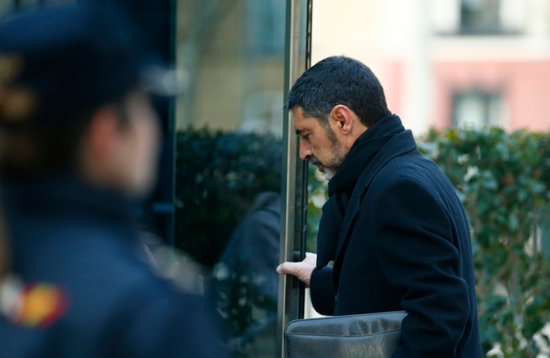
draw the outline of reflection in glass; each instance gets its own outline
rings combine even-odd
[[[228,345],[243,356],[251,357],[272,356],[276,325],[277,295],[277,275],[274,270],[278,262],[280,227],[281,139],[269,134],[212,131],[207,129],[187,129],[179,132],[177,137],[176,200],[176,245],[204,267],[205,275],[213,269],[211,284],[217,309],[226,326]]]
[[[177,68],[187,74],[187,91],[176,107],[176,153],[175,244],[202,267],[202,284],[210,290],[221,320],[226,328],[227,343],[236,357],[274,357],[276,350],[277,306],[278,278],[274,270],[278,263],[281,214],[282,114],[284,75],[285,1],[276,0],[257,1],[253,0],[226,1],[221,0],[179,0],[176,38]]]

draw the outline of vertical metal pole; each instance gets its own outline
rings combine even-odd
[[[285,110],[283,122],[283,137],[284,149],[282,194],[283,198],[281,219],[280,256],[281,261],[295,261],[294,252],[297,243],[299,243],[301,254],[305,251],[305,231],[307,200],[304,196],[307,192],[307,166],[298,165],[298,142],[294,132],[293,119],[289,112]],[[304,62],[304,56],[305,52],[303,48],[304,40],[303,36],[308,34],[300,30],[304,27],[304,16],[302,6],[306,1],[310,9],[310,0],[287,0],[286,15],[285,80],[284,90],[285,94],[285,100],[292,85],[305,69],[307,64],[307,55]],[[292,284],[297,282],[294,278],[286,276],[279,276],[278,314],[278,357],[284,357],[284,329],[290,320],[303,316],[304,285],[299,288]],[[298,202],[296,186],[299,182],[302,199]],[[297,180],[298,168],[301,173],[300,180]],[[296,237],[297,232],[300,237]]]
[[[302,177],[300,182],[301,186],[301,208],[302,212],[301,215],[300,246],[299,244],[300,252],[300,259],[304,259],[305,257],[307,246],[307,223],[308,201],[308,178],[309,170],[307,161],[301,161],[301,173]],[[311,38],[312,28],[312,0],[307,0],[306,33],[305,63],[304,64],[306,70],[311,66],[311,44],[312,36]],[[300,281],[298,304],[298,318],[303,318],[305,313],[304,311],[305,307],[305,292],[306,294],[305,285]]]
[[[312,18],[313,4],[313,0],[307,0],[307,15],[306,22],[307,20],[306,27],[306,39],[305,68],[307,69],[311,67],[312,40]]]
[[[283,161],[282,204],[280,248],[280,262],[293,260],[296,211],[295,205],[296,161],[297,142],[293,130],[292,117],[289,112],[285,110],[283,121]],[[284,90],[285,94],[285,102],[289,90],[296,77],[297,62],[299,55],[299,33],[300,19],[299,12],[300,8],[299,0],[287,0],[286,15],[285,74]],[[277,335],[279,339],[277,346],[279,357],[284,357],[284,329],[290,320],[288,311],[292,303],[289,293],[292,288],[291,278],[281,274],[279,278],[278,315]]]

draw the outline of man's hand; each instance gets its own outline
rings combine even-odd
[[[280,274],[290,274],[295,276],[302,281],[309,287],[311,277],[313,269],[316,267],[316,261],[317,255],[312,253],[307,252],[304,260],[300,262],[285,262],[279,265],[275,270]]]

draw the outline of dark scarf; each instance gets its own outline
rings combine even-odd
[[[355,142],[346,157],[341,167],[330,181],[328,185],[329,200],[323,206],[317,242],[317,267],[326,266],[330,261],[335,259],[336,250],[340,229],[353,189],[358,178],[368,165],[376,156],[384,145],[395,135],[405,130],[399,117],[395,115],[388,115],[378,121],[360,136]]]

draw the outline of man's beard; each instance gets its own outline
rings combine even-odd
[[[326,181],[330,181],[334,175],[335,175],[338,168],[329,167],[323,163],[317,158],[314,156],[312,156],[307,160],[311,163],[316,166],[320,173],[322,173]]]
[[[318,158],[313,155],[308,159],[311,163],[317,166],[319,171],[323,174],[325,180],[330,181],[332,178],[340,168],[345,159],[347,152],[337,139],[333,132],[330,128],[326,128],[327,137],[328,137],[333,146],[333,155],[331,159],[326,163],[321,162]]]

